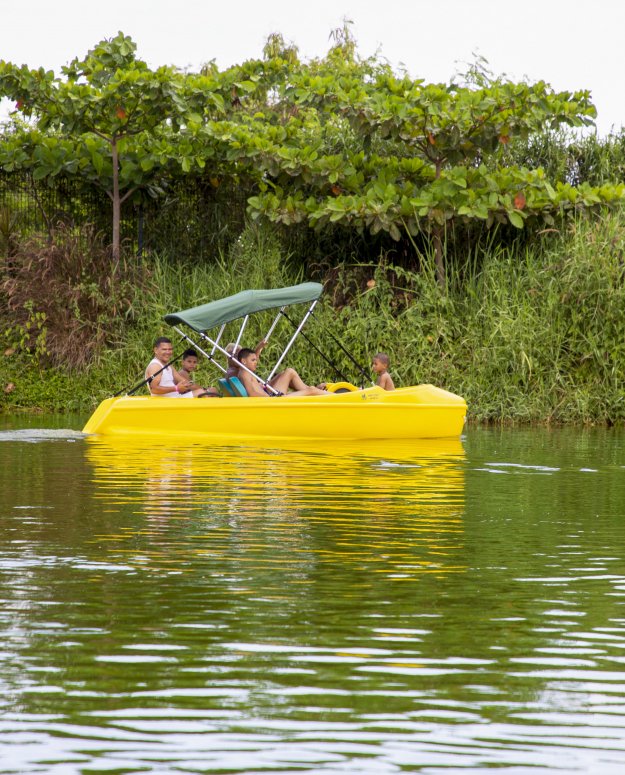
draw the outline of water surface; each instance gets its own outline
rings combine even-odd
[[[318,773],[485,772],[497,768],[508,773],[622,773],[625,769],[625,554],[622,523],[625,510],[625,434],[620,430],[469,430],[462,441],[267,449],[109,441],[81,437],[79,420],[40,417],[0,422],[0,773]]]

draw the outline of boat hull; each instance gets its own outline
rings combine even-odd
[[[387,392],[376,387],[351,392],[319,396],[268,398],[209,398],[186,400],[155,397],[128,396],[103,400],[82,431],[88,434],[115,435],[145,435],[200,439],[240,440],[253,439],[266,441],[281,439],[332,440],[446,438],[459,437],[464,425],[467,406],[461,397],[431,385],[421,385]]]

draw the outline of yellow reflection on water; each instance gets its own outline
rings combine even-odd
[[[393,443],[377,442],[271,448],[188,445],[135,439],[89,437],[86,441],[86,454],[92,468],[93,497],[143,519],[98,539],[113,543],[124,554],[123,542],[142,540],[142,555],[150,565],[175,565],[179,560],[174,544],[195,556],[222,560],[236,557],[237,568],[262,563],[267,571],[291,564],[299,565],[341,562],[399,581],[412,579],[416,573],[457,571],[451,557],[462,544],[464,499],[464,451],[460,440],[451,439]],[[158,543],[167,534],[167,547]]]

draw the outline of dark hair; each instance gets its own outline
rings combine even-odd
[[[389,357],[386,353],[380,352],[374,356],[374,359],[376,359],[381,362],[384,366],[388,368],[390,361]]]
[[[158,337],[154,342],[154,348],[158,347],[162,344],[172,344],[172,340],[166,337]]]
[[[189,348],[184,351],[182,355],[182,359],[186,359],[188,357],[193,357],[198,358],[198,354],[196,350],[192,348]]]
[[[255,351],[251,349],[247,348],[241,348],[243,349],[239,350],[235,357],[240,362],[245,358],[253,354],[255,354]]]

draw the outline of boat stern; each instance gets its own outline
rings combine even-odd
[[[103,400],[93,413],[82,430],[83,433],[88,434],[102,433],[108,417],[114,405],[119,399],[117,398],[111,398]]]

